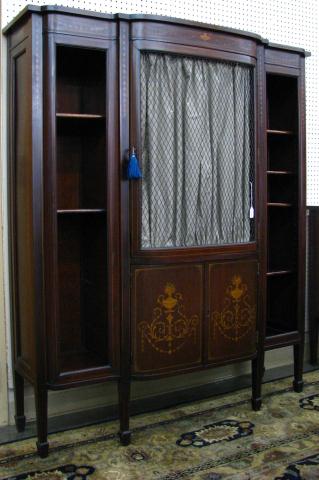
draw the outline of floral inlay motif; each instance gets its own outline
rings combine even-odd
[[[194,315],[187,317],[185,311],[182,294],[176,291],[176,286],[172,283],[166,283],[164,290],[164,294],[160,294],[157,299],[157,305],[153,310],[151,322],[143,321],[139,323],[138,327],[141,333],[141,348],[143,353],[145,346],[144,344],[145,340],[158,352],[171,355],[181,349],[189,338],[193,337],[194,343],[196,343],[196,337],[197,327],[199,323],[199,315]]]
[[[251,301],[248,289],[247,284],[243,283],[242,279],[240,275],[234,275],[231,280],[231,284],[227,286],[222,310],[220,311],[215,311],[212,313],[213,335],[216,327],[217,327],[221,334],[229,340],[237,342],[245,336],[255,325],[256,309],[255,303]]]

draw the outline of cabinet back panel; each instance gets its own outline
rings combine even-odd
[[[105,53],[97,50],[86,49],[65,47],[57,47],[57,102],[56,107],[58,113],[70,113],[105,114],[105,105],[106,97],[105,92],[106,70],[106,58]]]
[[[107,334],[107,275],[106,236],[105,215],[70,215],[60,216],[58,221],[59,303],[59,332],[61,363],[61,371],[67,371],[71,369],[81,369],[83,358],[87,359],[86,366],[99,366],[106,365],[108,361],[107,354],[108,339]]]
[[[295,172],[297,172],[298,158],[298,145],[297,138],[289,135],[285,136],[277,135],[269,135],[268,140],[268,170],[285,170]]]
[[[268,271],[281,270],[296,268],[297,260],[298,231],[297,216],[297,212],[295,208],[291,207],[268,207],[268,241],[269,245],[268,262]]]
[[[297,316],[297,276],[293,274],[278,276],[268,277],[267,294],[267,308],[268,312],[267,317],[266,332],[266,336],[270,336],[283,333],[294,331],[298,329]]]
[[[268,128],[276,130],[288,130],[296,132],[298,123],[298,109],[297,78],[293,77],[268,74],[267,76],[268,120]]]
[[[297,201],[298,188],[297,187],[297,179],[296,175],[268,175],[268,202],[291,203],[296,203]]]
[[[57,179],[58,201],[58,209],[97,208],[106,208],[106,187],[105,136],[105,120],[90,120],[58,119],[57,152],[57,164],[58,172]]]

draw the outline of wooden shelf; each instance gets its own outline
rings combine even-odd
[[[285,170],[268,170],[267,173],[269,175],[293,175],[295,174],[291,171]]]
[[[99,368],[103,367],[104,365],[107,366],[108,360],[102,356],[97,353],[88,351],[75,351],[73,352],[62,353],[61,356],[60,362],[62,374],[63,375],[74,372]]]
[[[56,117],[58,118],[71,119],[104,119],[105,117],[104,115],[96,114],[91,114],[71,113],[56,113]]]
[[[291,331],[283,329],[278,329],[271,326],[268,326],[266,330],[265,347],[266,350],[270,350],[270,349],[283,347],[292,345],[300,342],[300,336],[299,332],[295,330]]]
[[[266,204],[270,207],[271,207],[288,208],[293,206],[293,204],[292,203],[274,202],[269,202]]]
[[[105,213],[107,211],[104,209],[58,209],[57,212],[59,214],[84,214],[93,213],[97,214],[101,213]]]
[[[290,136],[294,135],[294,132],[290,130],[280,130],[266,129],[267,133],[273,135],[279,135]]]
[[[283,270],[271,271],[266,273],[267,277],[280,276],[284,275],[288,275],[294,273],[294,270],[288,269],[287,270]]]

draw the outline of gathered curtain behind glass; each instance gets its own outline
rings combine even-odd
[[[141,240],[142,248],[188,247],[239,243],[251,241],[250,196],[254,160],[253,147],[254,136],[253,87],[253,68],[248,66],[205,59],[144,52],[141,56],[141,110],[142,211]]]

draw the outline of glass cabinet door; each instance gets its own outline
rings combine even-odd
[[[254,68],[250,65],[202,58],[141,51],[140,60],[140,156],[143,177],[141,181],[139,196],[139,240],[141,249],[161,249],[187,247],[199,247],[246,243],[255,241],[254,216]]]
[[[99,379],[114,373],[119,366],[119,353],[116,347],[119,341],[119,286],[118,282],[119,258],[118,225],[119,221],[118,198],[119,173],[116,169],[118,159],[116,142],[118,137],[117,116],[117,106],[110,92],[116,97],[117,92],[116,75],[117,49],[116,40],[93,39],[89,42],[84,38],[75,36],[71,39],[47,38],[48,61],[55,73],[46,79],[45,91],[54,93],[48,95],[47,123],[50,127],[47,142],[47,154],[45,160],[45,200],[49,214],[45,220],[46,236],[52,238],[52,246],[47,255],[47,262],[52,272],[52,286],[47,285],[48,326],[52,345],[48,360],[50,382],[65,384],[71,381],[85,379],[89,374]],[[110,25],[110,32],[115,32],[114,26]]]

